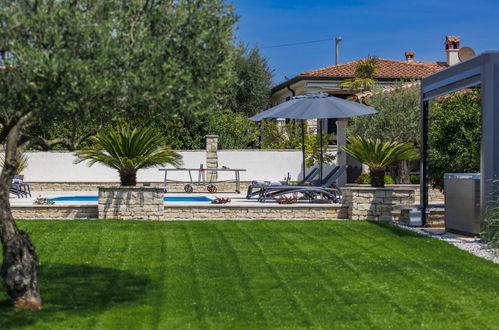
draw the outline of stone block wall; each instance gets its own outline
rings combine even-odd
[[[342,219],[346,220],[348,216],[348,207],[341,205],[308,205],[304,206],[298,205],[276,205],[268,204],[263,207],[258,205],[254,206],[228,205],[209,205],[203,205],[189,206],[175,205],[165,206],[164,217],[165,220],[260,220],[327,220]]]
[[[426,222],[426,227],[444,227],[445,225],[445,208],[432,208],[428,210]],[[400,221],[405,223],[409,223],[410,219],[408,218],[410,217],[409,213],[411,209],[409,208],[404,208],[401,210]]]
[[[342,187],[344,203],[348,206],[348,218],[352,220],[387,221],[399,221],[401,211],[404,206],[412,206],[415,202],[415,190],[412,188],[389,188],[359,187]]]
[[[99,187],[98,219],[152,220],[162,220],[164,211],[163,189],[151,187]]]
[[[21,206],[12,206],[11,209],[14,219],[52,219],[50,220],[58,219],[62,220],[69,219],[97,219],[98,215],[98,209],[96,205],[66,205],[62,206],[58,205],[25,205]]]

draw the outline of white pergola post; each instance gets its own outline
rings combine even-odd
[[[341,149],[342,146],[346,145],[346,128],[348,123],[348,119],[336,119],[337,133],[337,148],[338,146],[336,161],[337,166],[347,165],[347,157],[346,152]],[[337,187],[342,187],[346,185],[347,178],[346,171],[338,178],[337,183]]]

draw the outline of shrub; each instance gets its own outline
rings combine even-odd
[[[368,173],[362,173],[355,181],[356,183],[363,184],[371,184],[371,178]],[[394,184],[394,180],[393,179],[390,175],[386,174],[384,176],[384,184]]]
[[[420,175],[410,175],[410,180],[411,184],[419,184],[420,182]]]
[[[371,184],[371,179],[368,173],[361,173],[363,174],[359,175],[355,181],[356,183],[361,184]],[[387,174],[385,174],[384,177],[384,184],[394,184],[394,181],[391,175]]]
[[[492,247],[497,248],[499,247],[499,181],[495,181],[496,196],[497,196],[495,200],[487,207],[487,213],[486,220],[483,225],[483,229],[481,237],[485,241]]]
[[[429,174],[430,183],[436,188],[443,190],[444,186],[444,173],[465,173],[470,172],[474,173],[479,172],[480,168],[481,111],[480,94],[479,90],[474,90],[461,94],[455,93],[443,101],[437,102],[431,105],[430,109],[429,132],[429,144],[430,148],[429,157]]]

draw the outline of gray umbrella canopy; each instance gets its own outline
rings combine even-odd
[[[292,97],[294,98],[269,109],[249,118],[249,120],[256,121],[260,121],[267,118],[278,118],[304,120],[313,119],[330,119],[349,118],[362,115],[367,115],[379,112],[372,107],[335,97],[330,96],[325,93],[319,93]],[[319,132],[321,136],[320,141],[320,180],[322,181],[323,154],[322,153],[322,121],[318,121],[320,125]],[[303,165],[303,177],[305,177],[305,159],[304,134],[304,125],[302,122],[302,139]]]
[[[278,105],[249,118],[251,121],[260,121],[267,118],[280,118],[306,120],[309,119],[344,118],[349,118],[357,116],[378,113],[374,108],[361,104],[335,97],[328,96],[326,93],[320,94],[307,95],[294,97],[293,99]]]

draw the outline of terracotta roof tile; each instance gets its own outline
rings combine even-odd
[[[404,78],[408,79],[413,78],[421,78],[436,72],[448,66],[445,62],[416,61],[409,63],[405,61],[401,61],[378,58],[378,69],[374,77],[375,78]],[[354,61],[318,69],[302,72],[299,76],[328,77],[343,77],[347,78],[354,77],[356,65],[364,59]]]

